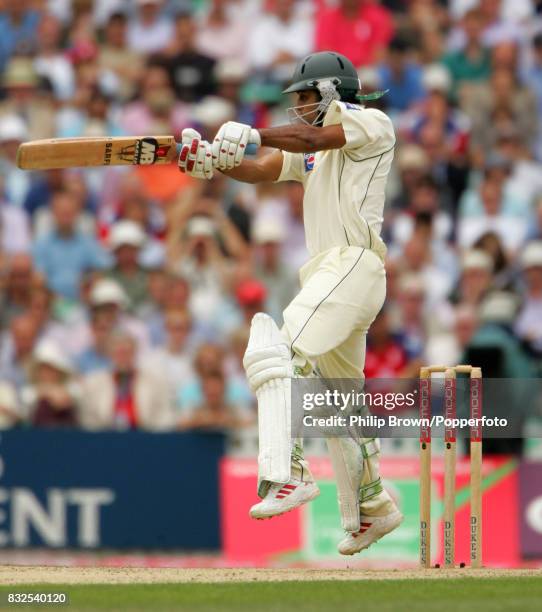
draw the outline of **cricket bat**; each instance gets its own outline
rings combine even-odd
[[[75,167],[93,167],[102,166],[166,164],[176,160],[180,146],[171,135],[161,136],[92,137],[37,140],[24,143],[20,145],[17,155],[17,164],[19,168],[27,170],[40,170],[61,169]]]

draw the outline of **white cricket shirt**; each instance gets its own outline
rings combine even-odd
[[[379,235],[382,227],[385,198],[385,188],[394,153],[395,135],[392,123],[388,116],[381,111],[339,101],[333,101],[325,115],[324,126],[339,124],[343,126],[346,142],[343,148],[304,154],[283,152],[283,166],[278,181],[295,180],[304,184],[304,219],[307,247],[311,257],[336,246],[360,246],[370,248]]]

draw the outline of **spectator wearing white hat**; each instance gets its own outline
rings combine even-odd
[[[81,297],[84,307],[79,317],[65,323],[62,330],[53,335],[47,335],[63,347],[77,368],[83,372],[106,368],[110,365],[104,348],[105,336],[117,330],[129,333],[136,338],[139,347],[142,353],[148,350],[150,343],[148,330],[144,323],[127,311],[129,300],[123,288],[115,281],[108,278],[99,277],[87,279],[91,282],[89,290],[85,287]]]
[[[106,318],[111,329],[120,330],[131,335],[137,342],[139,349],[142,353],[148,349],[150,343],[148,332],[143,322],[130,314],[128,310],[129,304],[129,299],[126,293],[120,284],[112,279],[104,278],[97,281],[92,287],[89,298],[90,302],[90,307],[94,312],[99,311]]]
[[[278,323],[282,320],[282,313],[299,289],[297,279],[291,268],[284,264],[282,247],[287,234],[286,229],[280,219],[260,217],[255,222],[252,233],[252,238],[255,245],[255,261],[254,276],[263,283],[267,290],[265,309]]]
[[[528,243],[519,259],[525,284],[525,291],[523,297],[523,302],[515,323],[516,334],[534,348],[538,353],[542,355],[542,241],[538,240]]]
[[[116,281],[124,290],[130,301],[130,310],[135,313],[144,305],[147,299],[148,285],[148,272],[139,264],[140,253],[146,242],[146,234],[140,225],[130,220],[121,220],[113,225],[109,238],[109,246],[114,259],[113,267],[108,273],[108,277]]]
[[[44,79],[40,79],[34,67],[34,61],[32,57],[14,56],[8,63],[4,71],[0,76],[0,83],[3,90],[4,96],[0,103],[0,117],[11,116],[15,115],[24,120],[28,131],[28,139],[52,138],[55,134],[55,106],[50,85]],[[0,10],[0,21],[2,13]]]
[[[33,255],[35,267],[46,279],[49,288],[63,298],[74,301],[78,299],[80,282],[83,275],[88,270],[105,268],[107,264],[107,255],[94,238],[85,234],[78,228],[77,223],[80,212],[80,205],[78,199],[72,194],[66,191],[59,191],[53,196],[52,209],[54,221],[54,229],[34,242]]]
[[[41,427],[71,427],[76,425],[77,419],[78,386],[72,379],[74,372],[71,362],[59,347],[55,344],[44,340],[36,348],[33,355],[30,379],[30,384],[23,389],[21,395],[27,414],[27,418],[33,425]]]
[[[494,263],[490,255],[486,252],[480,249],[472,249],[465,252],[462,258],[460,277],[456,293],[452,296],[452,300],[459,304],[466,304],[471,306],[477,308],[486,294],[492,287],[494,267]]]

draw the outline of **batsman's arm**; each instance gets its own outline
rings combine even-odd
[[[240,165],[234,168],[227,170],[221,170],[222,173],[239,181],[249,183],[272,182],[277,180],[281,173],[283,162],[282,151],[275,151],[256,160],[244,159]]]
[[[321,127],[303,124],[302,123],[258,130],[261,138],[262,145],[275,148],[293,153],[312,153],[325,150],[342,148],[346,144],[346,140],[343,128],[340,124]]]
[[[282,170],[282,150],[294,153],[307,153],[331,149],[337,149],[343,147],[346,142],[344,131],[341,125],[334,125],[321,128],[301,124],[262,129],[258,130],[262,146],[272,147],[280,150],[256,160],[245,160],[238,166],[228,170],[220,170],[226,175],[243,182],[253,183],[273,181],[277,180]]]

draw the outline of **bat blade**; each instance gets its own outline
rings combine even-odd
[[[37,170],[62,169],[76,167],[89,167],[127,165],[147,165],[171,163],[177,157],[177,143],[172,135],[162,136],[91,137],[41,140],[27,142],[20,145],[17,155],[17,164],[20,169]]]

